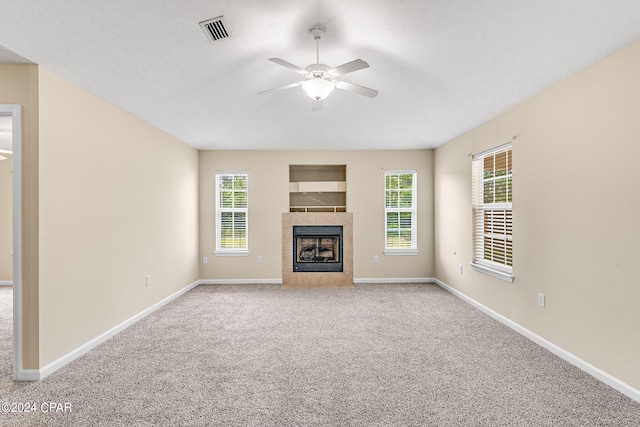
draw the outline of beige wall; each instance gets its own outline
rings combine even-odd
[[[39,117],[38,102],[38,67],[34,65],[0,65],[0,104],[17,104],[22,106],[22,243],[22,339],[23,367],[27,369],[38,368],[39,364],[39,326],[38,241],[38,130]]]
[[[290,164],[347,164],[347,210],[353,213],[354,229],[354,278],[416,278],[433,277],[433,152],[429,150],[409,151],[200,151],[200,256],[208,256],[209,264],[200,264],[200,279],[222,279],[241,280],[282,279],[281,249],[282,233],[281,224],[283,212],[288,212],[289,202],[288,185]],[[384,256],[384,169],[418,169],[418,240],[419,254],[415,256]],[[215,257],[215,170],[239,170],[247,170],[249,175],[249,257]],[[263,264],[257,264],[257,256],[262,256]],[[374,254],[379,257],[379,263],[373,263]]]
[[[12,155],[4,153],[0,154],[8,159],[4,160],[0,160],[0,281],[13,281],[13,235],[13,209],[12,197],[13,193],[12,188]]]
[[[198,280],[198,152],[190,147],[41,67],[39,76],[40,144],[39,184],[40,256],[40,367],[44,366],[175,292]],[[146,274],[152,275],[151,286],[145,286]]]
[[[640,290],[637,266],[640,255],[640,228],[637,224],[640,213],[640,176],[637,165],[640,154],[640,123],[637,113],[640,102],[640,42],[636,42],[535,97],[437,149],[435,153],[435,274],[440,280],[593,365],[640,390],[640,340],[638,336]],[[514,168],[514,283],[510,284],[470,270],[468,266],[471,259],[470,153],[475,153],[509,141],[516,134],[513,150]],[[546,308],[537,306],[537,292],[546,293]],[[463,264],[466,271],[461,276],[456,270]]]

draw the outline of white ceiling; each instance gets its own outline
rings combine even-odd
[[[636,0],[349,0],[271,0],[267,1],[207,0],[38,0],[2,0],[0,7],[0,44],[19,56],[13,62],[26,59],[43,66],[199,149],[407,149],[436,147],[504,111],[640,37],[640,2]],[[375,99],[336,89],[325,101],[323,111],[311,112],[311,101],[299,87],[259,97],[258,91],[298,81],[300,75],[266,60],[276,56],[303,67],[315,62],[315,43],[307,30],[317,23],[327,27],[320,45],[320,61],[333,67],[360,57],[371,67],[345,76],[344,80],[381,91]],[[210,44],[198,22],[223,15],[230,38]],[[12,62],[11,56],[0,52],[0,62]]]

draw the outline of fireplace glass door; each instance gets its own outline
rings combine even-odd
[[[293,241],[293,272],[343,272],[342,255],[342,226],[294,226]]]

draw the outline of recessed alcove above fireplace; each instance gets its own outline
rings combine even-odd
[[[346,165],[289,165],[289,190],[290,212],[346,212]]]

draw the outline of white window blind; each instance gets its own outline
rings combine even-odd
[[[472,164],[472,174],[473,178],[472,187],[473,198],[472,202],[473,230],[473,261],[472,266],[476,269],[508,281],[513,281],[512,270],[513,256],[512,171],[512,151],[510,143],[474,156]]]
[[[417,173],[414,169],[405,171],[385,171],[385,254],[417,254],[417,248]]]
[[[246,253],[248,250],[248,175],[244,172],[218,172],[216,175],[216,254],[223,254]]]

